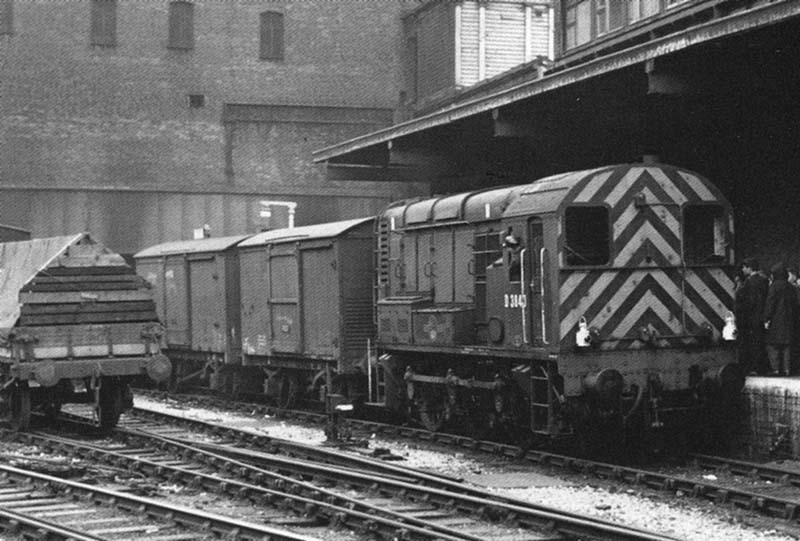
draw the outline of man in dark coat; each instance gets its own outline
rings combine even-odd
[[[798,299],[795,291],[788,281],[788,274],[783,264],[779,263],[771,268],[772,283],[770,284],[764,310],[764,324],[766,331],[766,344],[772,375],[779,375],[788,376],[790,372],[791,354],[791,346],[795,329],[798,307]]]
[[[769,286],[768,278],[761,272],[758,261],[753,258],[747,258],[743,260],[741,268],[743,277],[742,285],[736,290],[736,317],[739,334],[739,361],[745,374],[757,373],[762,374],[767,373],[767,359],[764,338],[764,329],[762,317]]]

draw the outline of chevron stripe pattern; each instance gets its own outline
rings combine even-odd
[[[636,349],[646,346],[639,333],[642,328],[658,338],[658,346],[679,346],[694,343],[706,324],[719,336],[726,314],[733,309],[733,280],[728,268],[716,266],[682,266],[682,206],[687,203],[723,203],[706,181],[693,174],[668,167],[642,165],[621,167],[595,172],[575,184],[566,203],[608,205],[612,238],[610,267],[600,269],[562,269],[559,291],[561,306],[560,337],[565,346],[572,341],[581,318],[585,318],[589,326],[597,328],[603,340],[600,347],[604,349]]]

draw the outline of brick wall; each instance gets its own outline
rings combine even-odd
[[[388,125],[397,101],[402,13],[413,0],[286,0],[211,0],[194,2],[194,47],[190,50],[167,49],[168,2],[163,0],[123,0],[117,2],[116,47],[90,45],[91,1],[17,0],[13,2],[13,34],[0,36],[0,191],[5,199],[33,201],[42,215],[62,216],[63,227],[115,229],[111,224],[117,203],[102,207],[109,188],[143,194],[136,200],[167,200],[177,194],[202,197],[202,208],[235,208],[230,191],[255,197],[305,197],[311,206],[315,197],[343,199],[321,204],[328,209],[319,216],[300,208],[297,215],[308,223],[322,217],[340,220],[421,187],[375,183],[334,185],[325,180],[323,171],[310,163],[310,151]],[[259,60],[259,13],[270,9],[284,13],[285,53],[283,61]],[[305,112],[303,119],[223,119],[226,104],[253,104],[271,107],[289,105]],[[132,218],[120,233],[99,239],[120,252],[134,249],[154,235]],[[25,212],[17,226],[32,228],[34,235],[62,232]],[[236,216],[218,220],[225,234],[239,233]],[[191,232],[183,227],[163,227],[164,240]],[[205,95],[204,107],[190,108],[188,95]],[[85,200],[94,213],[76,208],[75,198]],[[367,110],[366,120],[352,121],[353,111]],[[107,225],[95,223],[102,214],[109,216]],[[157,214],[158,223],[169,223],[171,218]],[[68,208],[60,193],[70,193]],[[362,202],[356,206],[348,202],[354,196]],[[344,114],[330,116],[331,108]]]

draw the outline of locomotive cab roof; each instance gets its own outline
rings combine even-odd
[[[630,163],[562,173],[539,179],[529,184],[468,192],[416,201],[405,205],[389,207],[384,213],[385,218],[403,216],[397,227],[422,227],[450,221],[463,221],[469,223],[495,220],[505,217],[557,213],[569,204],[591,204],[599,199],[595,196],[610,191],[628,189],[645,171],[651,176],[667,196],[681,202],[713,202],[729,206],[721,191],[697,173],[678,167],[657,163]]]

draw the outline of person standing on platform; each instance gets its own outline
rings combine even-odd
[[[767,370],[767,363],[764,339],[764,329],[762,317],[769,285],[767,277],[760,270],[759,262],[754,258],[747,258],[742,261],[741,269],[743,277],[742,286],[736,290],[736,317],[739,329],[739,361],[745,375],[765,374]]]
[[[764,339],[765,335],[762,318],[765,303],[769,285],[768,279],[761,270],[757,259],[750,257],[743,260],[741,266],[742,283],[736,292],[736,315],[740,334],[739,345],[739,361],[745,374],[749,375],[764,374],[768,372],[768,365]]]
[[[772,375],[781,376],[789,376],[791,367],[791,350],[798,312],[798,298],[794,287],[789,284],[787,271],[782,263],[777,263],[771,269],[771,280],[765,305],[763,318],[766,335],[765,339]]]

